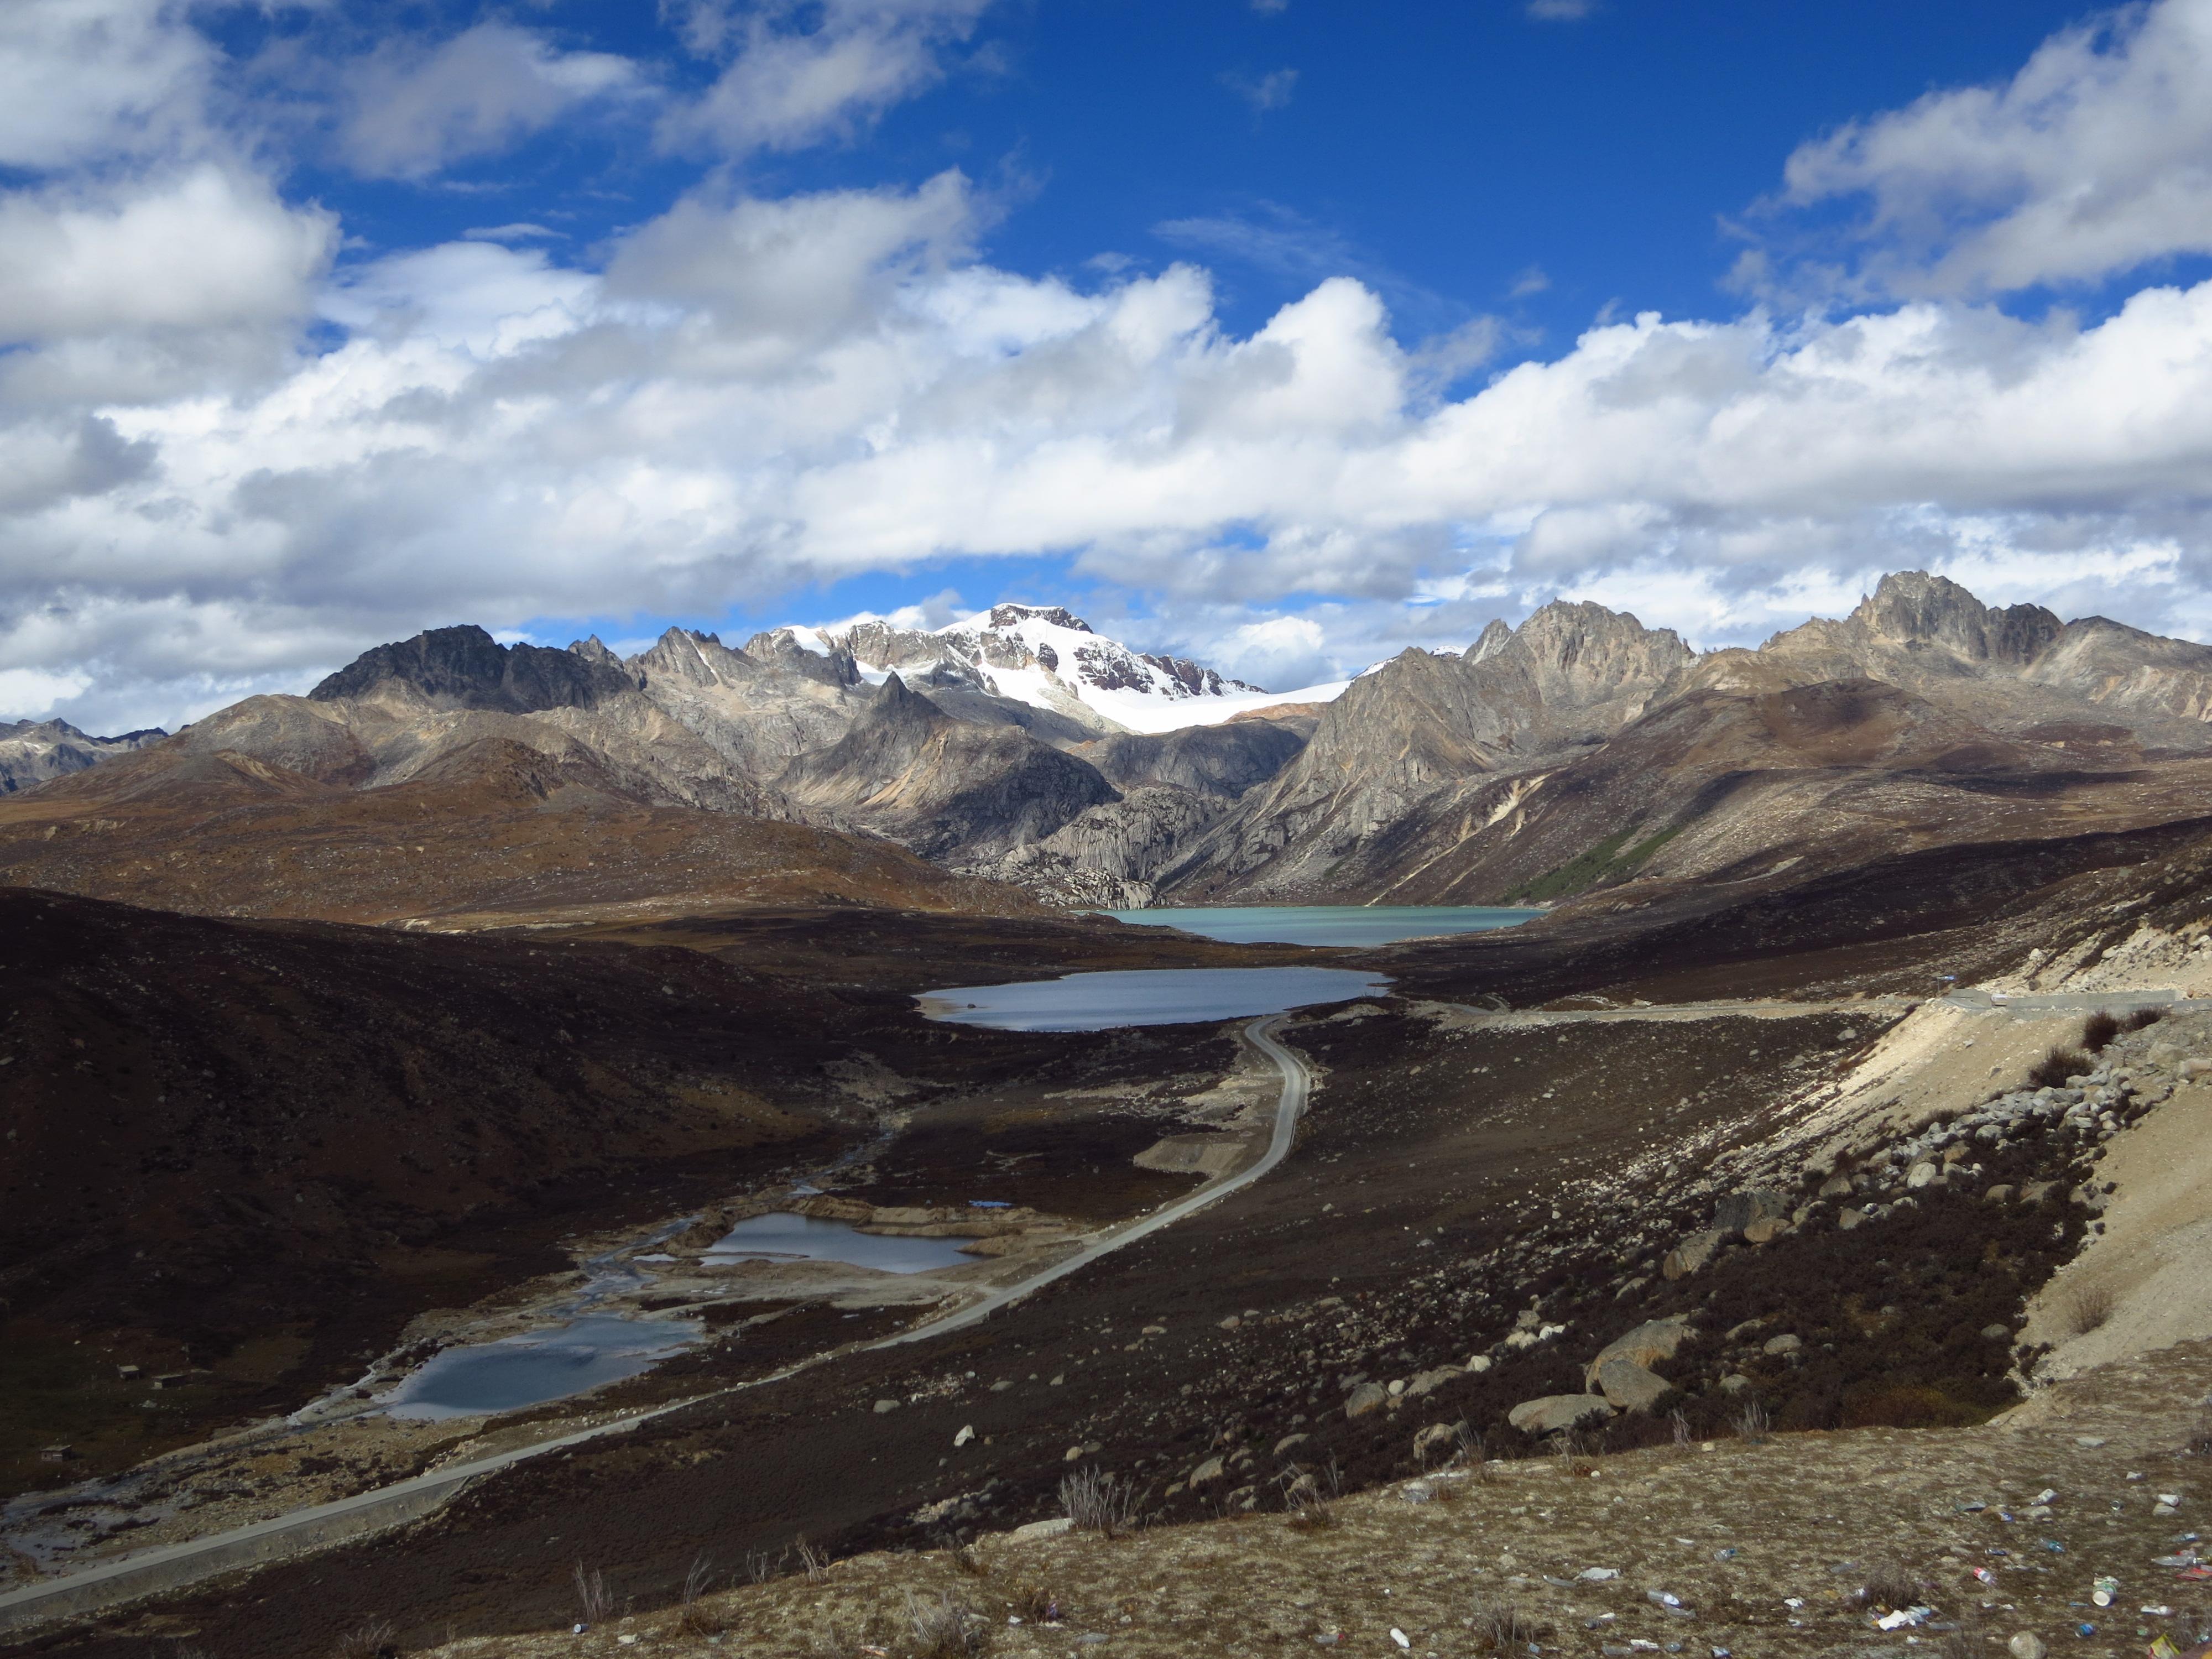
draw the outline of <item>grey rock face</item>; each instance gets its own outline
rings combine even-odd
[[[1614,1357],[1596,1366],[1596,1384],[1609,1404],[1625,1410],[1649,1411],[1673,1386],[1648,1368],[1624,1357]]]
[[[92,737],[64,720],[0,722],[0,795],[33,787],[49,780],[89,769],[105,760],[137,750],[168,735],[160,729],[143,729],[113,737]]]

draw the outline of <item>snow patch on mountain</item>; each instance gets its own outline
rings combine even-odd
[[[933,630],[904,629],[876,618],[834,628],[791,628],[793,641],[810,652],[849,651],[865,678],[878,683],[895,672],[925,690],[931,684],[960,684],[1114,729],[1152,734],[1214,723],[1281,705],[1330,702],[1349,682],[1333,682],[1285,692],[1264,691],[1185,659],[1142,653],[1102,635],[1063,608],[1002,604]]]

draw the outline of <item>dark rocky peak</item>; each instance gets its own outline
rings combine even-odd
[[[376,647],[321,682],[308,694],[311,699],[327,702],[366,696],[385,687],[405,687],[438,707],[485,709],[517,714],[560,708],[592,708],[608,697],[636,690],[631,676],[574,653],[526,644],[502,647],[480,626],[464,625],[426,631],[405,641]]]
[[[1084,633],[1094,632],[1088,623],[1060,606],[1042,607],[1011,603],[1003,603],[994,606],[989,613],[988,627],[996,629],[1011,628],[1027,619],[1035,619],[1053,626]]]
[[[1937,644],[1969,660],[2025,665],[2061,634],[2063,624],[2056,614],[2039,605],[2023,604],[2000,610],[1983,605],[1970,591],[1947,579],[1918,570],[1884,575],[1873,595],[1862,600],[1849,620],[1878,640],[1909,650]]]
[[[586,660],[620,671],[624,667],[622,660],[596,634],[583,640],[572,641],[567,649]]]

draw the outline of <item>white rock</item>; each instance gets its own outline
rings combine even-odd
[[[975,1432],[972,1425],[963,1425],[954,1437],[953,1444],[956,1449],[965,1445],[975,1437]]]

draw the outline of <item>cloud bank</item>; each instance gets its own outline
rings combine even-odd
[[[210,62],[168,9],[120,5],[99,40],[73,30],[77,5],[9,13],[5,47],[100,82],[0,129],[12,165],[42,170],[0,204],[0,680],[15,714],[116,726],[194,714],[251,689],[296,686],[371,642],[459,618],[501,629],[608,613],[714,617],[864,572],[927,573],[944,560],[1057,556],[1127,607],[1096,619],[1266,684],[1323,679],[1411,641],[1460,646],[1489,617],[1561,595],[1603,599],[1711,645],[1846,606],[1881,569],[1934,566],[2000,600],[2026,598],[2203,635],[2212,615],[2212,284],[2147,286],[2101,320],[2020,320],[1944,270],[1999,270],[1996,240],[1883,244],[1929,291],[1859,312],[1769,308],[1718,321],[1643,316],[1592,327],[1566,349],[1451,392],[1496,334],[1407,350],[1370,283],[1332,275],[1248,335],[1223,327],[1208,272],[1193,263],[1090,285],[1000,269],[982,252],[995,205],[957,171],[912,185],[764,197],[720,170],[579,264],[562,264],[526,222],[333,268],[339,228],[205,118]],[[770,146],[866,120],[974,22],[975,6],[836,9],[803,36],[783,12],[699,9],[690,25],[733,74],[760,51],[811,53],[824,90],[724,121],[711,89],[669,129],[680,141]],[[2124,29],[2061,37],[2038,57],[2041,109],[2086,109],[2118,68],[2190,50],[2206,0],[2166,0]],[[364,168],[430,167],[538,116],[508,88],[397,144],[356,138]],[[1877,136],[1930,121],[1926,102],[1801,150],[1790,187],[1873,178]],[[2126,213],[2068,243],[2063,269],[2119,268],[2142,240]],[[433,107],[447,46],[391,59]],[[557,83],[592,98],[643,82],[601,67]],[[579,56],[493,41],[528,76]],[[84,158],[100,131],[121,134],[96,167]]]

